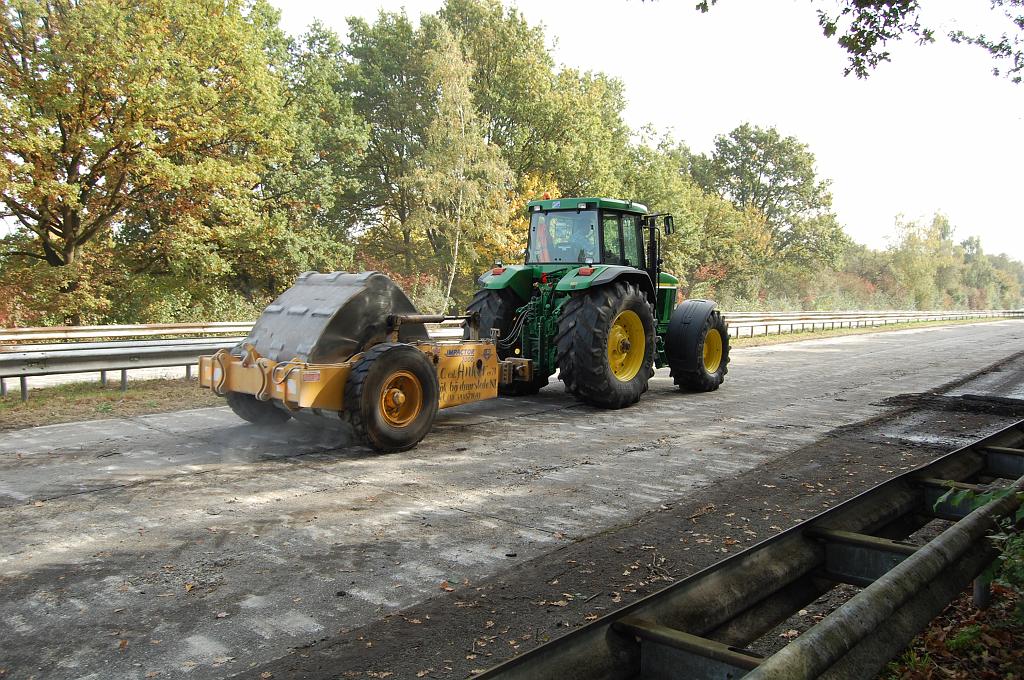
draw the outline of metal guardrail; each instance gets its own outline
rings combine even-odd
[[[109,338],[201,335],[205,336],[225,334],[232,335],[246,335],[252,327],[252,322],[210,322],[204,323],[139,324],[133,325],[69,326],[15,328],[0,328],[0,343],[23,343],[47,340],[91,340]]]
[[[121,371],[121,392],[127,389],[127,371],[133,369],[185,366],[187,377],[191,377],[191,367],[197,363],[200,356],[214,353],[223,348],[230,349],[246,336],[236,336],[225,338],[203,338],[100,343],[68,343],[60,345],[26,345],[0,351],[0,397],[7,394],[6,378],[15,377],[19,379],[22,401],[28,398],[28,377],[37,376],[100,372],[102,385],[106,385],[108,371]]]
[[[756,335],[780,334],[812,330],[831,330],[839,328],[854,328],[926,321],[947,321],[986,318],[1024,318],[1024,310],[975,310],[971,311],[864,311],[842,312],[726,312],[724,315],[729,324],[731,337],[752,337]]]
[[[938,499],[952,486],[983,491],[1000,485],[966,484],[983,480],[1014,480],[1008,488],[1024,491],[1024,420],[878,486],[788,530],[590,624],[477,676],[482,680],[525,680],[535,678],[626,680],[704,680],[745,677],[749,680],[798,680],[816,678],[871,678],[975,578],[975,599],[986,599],[990,585],[978,577],[997,554],[986,537],[998,518],[1012,514],[1020,504],[1013,493],[974,510]],[[864,589],[793,642],[766,659],[746,648],[838,584],[853,584]],[[903,540],[935,518],[957,522],[923,546],[910,545]]]
[[[127,388],[127,370],[185,366],[187,376],[200,357],[237,344],[253,326],[247,322],[215,322],[199,324],[161,324],[0,329],[0,346],[0,396],[7,396],[7,378],[19,378],[22,400],[27,399],[28,377],[93,372],[100,372],[102,385],[107,383],[107,371],[120,371],[122,392]],[[1024,310],[982,310],[966,312],[863,311],[847,312],[725,312],[732,337],[749,337],[768,334],[895,324],[919,321],[982,318],[1024,318]],[[440,340],[460,337],[462,331],[451,326],[431,326],[431,334]],[[121,340],[95,342],[107,338],[142,338],[132,341]],[[73,342],[42,343],[47,340],[69,340]]]

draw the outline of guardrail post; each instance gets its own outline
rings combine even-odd
[[[5,378],[0,378],[0,398],[6,398],[7,394],[7,387]]]
[[[982,573],[973,580],[973,600],[976,607],[983,610],[989,606],[991,599],[990,579],[986,577],[986,573]]]
[[[26,376],[20,376],[19,380],[21,395],[21,402],[27,402],[28,398],[28,385]]]
[[[191,364],[187,364],[185,368],[186,376],[186,380],[191,380],[192,378],[192,366]]]
[[[122,394],[126,393],[127,389],[127,383],[128,379],[127,374],[127,369],[121,369],[121,390]]]
[[[101,387],[107,387],[107,370],[100,370],[100,381]]]

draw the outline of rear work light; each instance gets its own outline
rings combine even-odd
[[[495,267],[490,271],[494,275],[499,275],[505,272],[507,270],[503,267]]]
[[[586,266],[588,267],[581,267],[578,271],[578,275],[583,276],[589,276],[593,274],[595,270],[593,267]]]

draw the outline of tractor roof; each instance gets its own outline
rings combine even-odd
[[[640,214],[644,214],[648,212],[647,206],[636,202],[616,199],[593,197],[583,197],[579,198],[569,197],[564,197],[557,199],[530,201],[527,205],[530,212],[537,210],[542,211],[566,209],[581,209],[580,204],[586,204],[585,209],[591,209],[602,208]]]

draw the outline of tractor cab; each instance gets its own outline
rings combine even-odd
[[[646,269],[644,241],[642,227],[647,210],[646,206],[637,203],[601,198],[564,199],[532,201],[528,205],[530,219],[529,240],[526,257],[527,265],[573,265],[598,264],[617,265]]]

